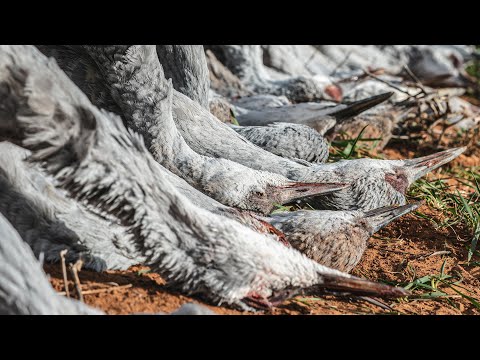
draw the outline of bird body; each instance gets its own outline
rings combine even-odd
[[[2,279],[0,283],[0,315],[105,315],[103,311],[94,308],[74,299],[67,298],[57,294],[50,284],[39,261],[35,257],[31,250],[24,242],[15,229],[1,213],[0,215],[0,272]],[[204,306],[193,303],[186,303],[170,315],[211,315],[216,314]]]
[[[252,230],[234,221],[195,206],[179,193],[156,169],[155,162],[139,135],[125,129],[119,116],[94,108],[85,96],[59,69],[54,62],[46,60],[33,46],[0,46],[0,96],[7,105],[0,114],[0,121],[14,121],[24,136],[23,145],[32,151],[31,161],[40,163],[45,171],[56,179],[56,185],[67,191],[69,196],[116,218],[119,223],[128,228],[129,242],[121,249],[125,256],[146,258],[143,264],[151,266],[172,286],[187,294],[201,295],[217,304],[224,303],[250,309],[247,304],[261,300],[264,304],[291,296],[297,290],[305,292],[327,289],[382,296],[401,296],[407,294],[404,290],[360,279],[318,264],[297,251]]]
[[[254,95],[241,97],[232,101],[233,105],[241,109],[256,110],[260,111],[267,107],[278,107],[282,106],[291,105],[291,102],[284,96],[277,96],[269,94],[260,94]]]
[[[314,77],[308,76],[282,76],[282,79],[272,77],[273,72],[263,65],[262,45],[206,45],[205,47],[213,52],[218,60],[230,70],[234,74],[238,76],[247,89],[259,94],[269,94],[285,96],[292,101],[298,102],[315,101],[330,98],[329,86],[335,86],[330,83],[326,84],[322,81],[317,81]]]
[[[314,163],[322,163],[327,160],[329,152],[329,144],[322,134],[306,125],[283,123],[274,123],[267,126],[240,126],[230,125],[234,130],[248,140],[260,147],[279,156],[285,157],[295,161],[300,161]],[[335,126],[335,120],[331,119],[330,125]]]
[[[166,78],[171,78],[175,89],[181,92],[199,103],[206,108],[208,108],[208,98],[210,85],[209,72],[203,46],[201,45],[156,45],[156,51],[161,61]]]
[[[475,51],[474,46],[458,45],[343,45],[316,45],[317,49],[334,64],[343,64],[336,72],[359,70],[370,68],[381,68],[391,75],[402,75],[406,77],[407,73],[403,71],[405,65],[408,65],[412,73],[425,85],[436,87],[465,87],[472,83],[462,66],[466,62],[474,57]]]
[[[367,247],[368,240],[372,235],[395,219],[419,207],[419,203],[397,207],[393,206],[381,208],[366,212],[358,211],[301,211],[276,213],[269,216],[266,220],[286,234],[289,242],[292,246],[312,259],[323,265],[342,271],[349,272],[357,265]]]
[[[101,315],[101,311],[90,307],[81,302],[57,295],[49,283],[40,263],[36,259],[28,246],[4,216],[0,213],[0,274],[1,278],[0,285],[0,315]]]
[[[345,182],[351,184],[348,188],[315,198],[315,202],[320,209],[352,210],[372,210],[376,208],[398,204],[404,204],[404,192],[411,183],[405,182],[404,177],[401,173],[397,173],[395,168],[388,169],[392,166],[402,166],[402,162],[392,162],[388,160],[365,159],[351,160],[346,160],[330,164],[318,164],[311,166],[306,166],[263,150],[246,141],[226,125],[221,123],[210,114],[183,95],[174,91],[173,96],[173,113],[176,124],[184,139],[196,152],[214,157],[223,157],[240,163],[255,169],[261,169],[282,174],[288,178],[297,181],[309,183],[314,182]],[[422,175],[454,159],[463,152],[466,148],[458,148],[449,150],[425,157],[427,166],[416,173]],[[416,159],[405,161],[413,166]],[[437,156],[438,161],[427,161]],[[417,158],[420,163],[423,158]],[[233,131],[234,135],[229,132]]]
[[[49,262],[60,262],[60,251],[67,249],[66,261],[73,262],[82,257],[85,268],[97,271],[112,269],[124,270],[141,262],[141,258],[131,259],[123,256],[119,249],[126,236],[126,229],[118,224],[116,220],[104,212],[96,213],[96,208],[86,208],[85,204],[73,200],[64,192],[54,187],[54,179],[48,176],[35,164],[26,161],[32,152],[6,141],[0,143],[0,204],[0,211],[12,224],[31,247],[37,257],[41,254]],[[177,184],[176,189],[196,205],[212,212],[232,219],[261,233],[267,234],[276,240],[285,242],[284,235],[254,213],[227,207],[188,186],[183,187],[179,179],[158,164],[157,169],[168,181]]]
[[[312,76],[315,78],[322,74],[325,79],[326,84],[332,84],[331,77],[323,74],[332,73],[337,64],[332,63],[311,45],[262,45],[263,53],[263,57],[265,68],[275,70],[277,74],[285,76]]]
[[[93,213],[87,210],[84,205],[71,199],[63,192],[54,187],[53,179],[46,177],[36,165],[23,161],[32,153],[9,142],[0,142],[0,207],[0,211],[17,230],[26,243],[30,245],[34,253],[38,258],[42,253],[46,261],[57,263],[60,259],[60,251],[67,249],[66,260],[72,263],[81,257],[84,263],[84,267],[98,271],[109,269],[119,269],[124,270],[131,266],[140,263],[141,259],[132,260],[122,255],[117,248],[127,237],[124,228],[105,213]]]
[[[298,184],[278,174],[255,170],[225,159],[199,155],[190,148],[179,133],[171,116],[171,98],[169,94],[172,84],[166,81],[157,54],[155,46],[84,46],[85,50],[96,63],[105,81],[105,85],[111,92],[112,97],[121,110],[128,126],[143,135],[147,145],[154,155],[155,159],[169,170],[185,179],[189,184],[226,205],[242,209],[268,213],[274,209],[275,204],[281,204],[301,197],[335,190],[339,185],[317,184]]]
[[[220,122],[208,111],[197,103],[178,91],[173,90],[173,117],[175,124],[181,135],[192,150],[199,154],[215,158],[225,158],[255,169],[264,169],[268,171],[278,173],[289,178],[299,175],[307,168],[302,165],[284,158],[279,157],[262,149],[247,141],[227,125]],[[43,45],[38,47],[45,56],[53,57],[61,68],[68,76],[89,98],[95,105],[117,114],[123,113],[110,94],[110,90],[106,86],[96,64],[83,47],[79,46],[57,45]],[[106,96],[97,96],[99,93]],[[210,139],[207,143],[205,139]]]
[[[262,109],[245,109],[234,105],[234,113],[239,124],[244,126],[259,125],[264,126],[276,122],[283,122],[307,125],[324,134],[331,126],[332,118],[338,122],[355,116],[387,100],[394,93],[388,92],[356,101],[350,104],[339,104],[325,101],[318,103],[309,102],[296,104],[273,107],[266,107]]]
[[[404,204],[404,192],[410,183],[405,182],[405,174],[397,173],[395,168],[390,169],[395,163],[378,160],[367,159],[353,160],[331,164],[320,164],[309,166],[275,155],[258,147],[238,134],[227,125],[220,122],[204,108],[196,102],[177,91],[173,90],[172,111],[176,127],[190,149],[199,154],[214,158],[220,158],[227,159],[257,170],[261,170],[279,174],[293,181],[308,183],[343,182],[351,184],[348,188],[325,196],[315,198],[316,207],[322,209],[353,210],[372,210],[379,207],[397,204]],[[389,97],[392,93],[381,95],[354,103],[349,107],[338,109],[332,113],[341,118],[347,117],[358,110],[368,108],[371,104]],[[76,67],[67,61],[80,62],[74,58],[66,56],[59,56],[59,63],[68,70]],[[428,168],[432,170],[457,156],[464,150],[454,149],[452,154],[446,161],[434,162]],[[138,124],[139,128],[148,124],[140,119]],[[80,83],[86,80],[78,80],[78,76],[70,75],[73,79],[77,79]],[[88,90],[87,84],[81,84],[80,88]]]

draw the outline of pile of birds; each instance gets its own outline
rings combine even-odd
[[[338,132],[357,133],[366,124],[383,138],[383,147],[392,136],[400,136],[412,114],[442,95],[446,111],[431,110],[431,119],[443,116],[456,126],[477,126],[477,108],[463,103],[458,92],[473,83],[463,69],[464,62],[477,55],[469,46],[381,46],[139,45],[68,45],[0,46],[0,287],[0,314],[101,314],[99,310],[54,293],[38,260],[57,263],[65,249],[68,263],[82,258],[85,267],[97,271],[144,265],[161,275],[172,289],[210,303],[251,311],[265,310],[299,294],[407,297],[408,291],[347,274],[359,263],[371,235],[397,218],[416,209],[420,203],[407,204],[405,196],[408,187],[420,177],[459,156],[466,148],[449,149],[419,158],[402,160],[356,159],[327,163],[330,141]],[[308,202],[314,210],[272,212],[280,205],[296,201]],[[203,307],[189,305],[178,313],[209,313]],[[450,88],[443,94],[433,88]]]

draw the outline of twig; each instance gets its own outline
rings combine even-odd
[[[408,91],[402,89],[386,80],[382,79],[371,73],[366,69],[363,69],[364,73],[368,76],[391,87],[396,90],[401,92],[412,98],[415,98],[415,96],[408,93]]]
[[[83,295],[97,294],[100,293],[112,291],[121,290],[127,289],[132,287],[132,284],[128,284],[126,285],[118,286],[114,286],[107,288],[99,289],[87,290],[82,292]],[[61,295],[65,295],[65,292],[60,292],[57,294]]]
[[[410,296],[409,299],[410,302],[417,301],[429,301],[436,300],[436,301],[447,298],[462,298],[462,296],[460,295],[445,295],[447,296],[443,296],[440,298],[420,298],[422,297],[417,298]]]
[[[65,293],[68,298],[70,297],[70,295],[68,287],[68,282],[66,264],[65,260],[65,256],[69,250],[65,249],[61,251],[60,250],[61,264],[62,268],[63,278]]]
[[[362,80],[368,77],[368,74],[364,73],[360,74],[362,75],[355,75],[344,78],[337,81],[336,80],[336,84],[347,83],[352,82],[356,82],[360,80]]]
[[[78,276],[78,272],[82,270],[81,269],[83,262],[80,258],[75,264],[69,266],[71,272],[73,276],[75,285],[76,291],[81,302],[84,302],[81,286],[80,281]]]
[[[368,297],[362,296],[357,297],[369,303],[377,306],[385,310],[392,311],[394,311],[394,309],[388,305],[378,300]]]
[[[452,122],[447,122],[449,118],[444,118],[445,114],[440,119],[436,121],[429,127],[428,131],[432,133],[432,138],[433,136],[433,127],[437,125],[438,123],[442,123],[442,129],[437,141],[436,140],[436,145],[440,144],[440,142],[442,139],[447,130],[448,129],[452,127],[459,122],[464,119],[464,115],[460,114],[454,118]]]
[[[412,256],[414,260],[423,258],[427,258],[433,256],[443,255],[452,253],[449,251],[439,251],[430,253],[418,254],[418,255],[408,252],[393,250],[383,249],[378,247],[374,245],[375,248],[379,251],[389,252],[399,254],[406,255],[410,255]]]
[[[406,140],[410,140],[414,139],[421,138],[420,136],[415,137],[411,137],[406,135],[392,135],[391,138],[393,139]]]
[[[444,255],[452,253],[449,251],[438,251],[428,254],[423,254],[418,256],[417,258],[420,259],[428,258],[434,256]]]
[[[393,250],[384,249],[374,246],[379,251],[389,252],[403,255],[408,255],[415,256],[415,254],[408,252],[399,251]]]
[[[463,114],[459,114],[459,115],[451,117],[449,120],[447,117],[446,121],[448,126],[446,127],[450,127],[453,126],[457,124],[464,119],[465,116]]]
[[[419,88],[424,94],[426,97],[429,93],[426,90],[421,82],[410,69],[408,65],[405,64],[403,67],[407,73],[413,80]]]

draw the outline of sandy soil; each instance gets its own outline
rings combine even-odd
[[[480,300],[480,267],[466,265],[467,247],[472,235],[460,225],[449,228],[438,228],[430,221],[413,214],[409,214],[379,232],[370,240],[370,244],[361,261],[352,272],[354,275],[380,281],[392,281],[398,283],[407,283],[418,277],[438,274],[445,261],[444,273],[454,276],[459,281],[460,291]],[[109,314],[153,313],[162,311],[169,312],[174,310],[184,303],[201,301],[178,294],[168,289],[159,275],[149,272],[149,268],[136,266],[126,271],[111,271],[100,273],[84,270],[79,274],[86,304],[101,308]],[[401,299],[390,301],[380,300],[382,304],[373,304],[363,299],[354,297],[344,298],[329,296],[318,298],[295,298],[286,302],[281,306],[262,314],[480,314],[473,304],[451,289],[440,286],[441,290],[453,296],[448,299],[423,299],[418,297],[419,291],[413,291],[413,296],[407,300]],[[383,152],[385,158],[395,159],[418,156],[432,152],[432,146],[427,142],[414,144],[401,142],[389,145]],[[51,277],[51,283],[57,291],[64,291],[61,268],[58,264],[46,264],[45,269]],[[458,158],[454,163],[468,166],[480,166],[480,159],[477,148]],[[439,221],[443,218],[440,212],[423,205],[419,211]],[[243,314],[241,312],[226,308],[207,305],[218,314]],[[73,282],[69,280],[70,291],[74,293]],[[475,255],[472,261],[480,261]],[[92,291],[98,293],[87,294]]]

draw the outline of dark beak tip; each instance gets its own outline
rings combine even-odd
[[[392,297],[395,299],[404,298],[409,296],[412,295],[411,292],[407,291],[404,291],[400,292],[394,296]]]
[[[308,192],[311,193],[319,193],[335,191],[344,189],[350,186],[350,183],[309,183],[295,182],[288,185],[280,187],[281,189],[290,190],[294,190],[300,193]]]
[[[411,292],[405,289],[400,287],[395,287],[386,285],[384,286],[388,286],[388,289],[385,289],[385,291],[380,293],[382,294],[381,295],[387,298],[394,298],[392,299],[405,297],[411,295]]]
[[[398,290],[396,291],[398,296],[400,297],[409,296],[411,295],[411,292],[410,291],[403,288],[397,287],[398,288],[394,288]]]
[[[446,150],[445,151],[444,153],[448,155],[456,154],[454,155],[458,156],[462,154],[462,153],[466,151],[468,147],[466,146],[461,146],[463,147],[458,147]]]
[[[413,211],[417,209],[426,203],[427,202],[423,199],[418,201],[417,201],[413,203],[407,205],[408,209],[411,211]]]

